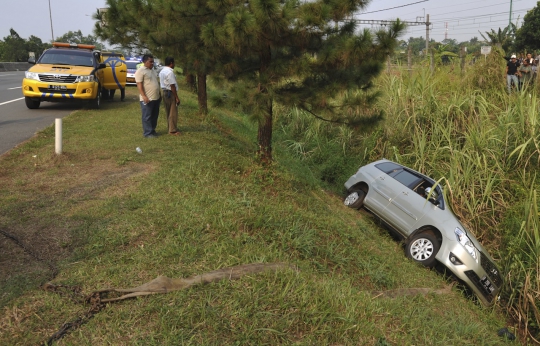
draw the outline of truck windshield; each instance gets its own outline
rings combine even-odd
[[[91,54],[72,54],[76,52],[65,51],[67,52],[56,53],[58,52],[45,52],[41,57],[38,63],[47,64],[61,65],[82,66],[94,67],[94,62],[93,58]]]

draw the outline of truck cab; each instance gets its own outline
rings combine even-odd
[[[90,103],[93,108],[99,108],[101,101],[101,89],[105,83],[105,70],[107,66],[102,60],[101,53],[95,50],[95,46],[90,45],[53,42],[53,47],[43,52],[36,62],[32,57],[27,61],[34,65],[25,72],[25,77],[22,82],[22,91],[25,98],[26,106],[31,109],[38,109],[41,102],[61,102],[86,101]]]

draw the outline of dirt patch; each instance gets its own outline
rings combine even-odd
[[[20,172],[4,172],[0,184],[0,197],[5,203],[0,211],[0,282],[8,283],[19,286],[49,280],[54,276],[57,263],[69,257],[75,248],[80,245],[78,237],[85,229],[84,211],[111,198],[120,197],[138,186],[143,177],[153,170],[151,166],[132,162],[127,165],[120,165],[116,162],[104,160],[77,166],[53,159],[33,171],[32,174],[19,174]]]

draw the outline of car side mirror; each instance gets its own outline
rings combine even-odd
[[[33,64],[37,63],[36,62],[34,57],[31,57],[28,59],[28,63]]]
[[[107,67],[105,63],[101,63],[98,65],[98,69],[102,69]]]

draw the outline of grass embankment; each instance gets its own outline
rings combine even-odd
[[[274,166],[261,168],[254,160],[256,128],[243,117],[216,108],[204,119],[196,114],[196,97],[183,92],[180,123],[181,137],[163,135],[156,139],[142,139],[139,108],[134,89],[129,89],[127,102],[105,103],[102,110],[78,110],[64,120],[64,155],[54,155],[54,128],[47,128],[30,141],[0,158],[0,228],[16,238],[28,251],[1,235],[1,290],[0,345],[25,345],[43,343],[64,324],[84,315],[89,307],[81,303],[75,287],[81,287],[82,296],[106,287],[131,288],[163,275],[173,278],[187,277],[225,267],[256,262],[286,262],[298,267],[298,271],[286,269],[277,272],[251,275],[170,293],[112,303],[79,328],[70,331],[57,345],[164,345],[181,344],[204,345],[246,344],[351,345],[503,345],[496,331],[505,325],[504,317],[492,309],[484,308],[455,288],[445,291],[447,284],[442,276],[406,260],[400,245],[367,214],[345,209],[339,196],[324,191],[307,168],[289,158],[276,142]],[[48,280],[59,287],[58,294],[39,288]],[[395,290],[395,297],[375,296],[375,291]],[[415,288],[428,288],[440,293],[416,294]],[[165,133],[165,120],[161,115],[158,132]],[[142,147],[143,154],[136,153],[135,147]],[[50,278],[56,267],[59,275]]]

